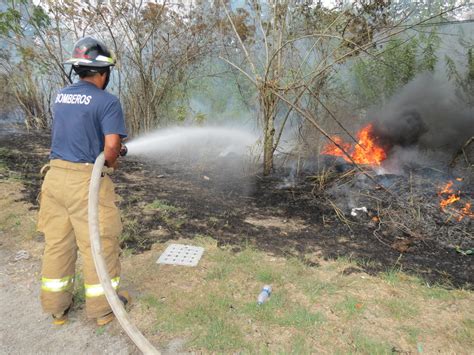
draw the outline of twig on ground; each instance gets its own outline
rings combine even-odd
[[[328,199],[326,199],[331,205],[335,212],[338,219],[342,222],[352,231],[352,229],[350,225],[351,223],[345,216],[344,212],[332,201]]]
[[[395,263],[393,267],[393,269],[395,268],[401,259],[403,255],[403,253],[400,253],[400,254]]]

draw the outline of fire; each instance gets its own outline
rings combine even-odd
[[[466,203],[462,209],[460,210],[458,218],[458,221],[460,221],[465,217],[474,218],[474,214],[471,210],[471,205],[470,203]]]
[[[461,211],[464,215],[472,217],[474,217],[474,213],[471,210],[471,205],[470,203],[466,203],[464,207]]]
[[[443,210],[448,206],[460,200],[460,197],[454,194],[450,195],[449,195],[447,199],[441,200],[440,205]]]
[[[466,202],[462,208],[457,208],[454,204],[459,201],[461,201],[461,191],[458,190],[456,194],[453,188],[454,181],[449,181],[442,187],[438,193],[438,195],[440,198],[440,204],[441,210],[445,212],[448,208],[453,211],[458,215],[456,220],[461,221],[465,217],[473,218],[474,214],[471,210],[471,204]],[[457,181],[464,181],[460,178],[456,178]]]
[[[375,142],[373,132],[373,126],[370,124],[362,128],[357,134],[358,144],[353,144],[346,142],[341,138],[337,136],[332,137],[333,141],[345,150],[350,156],[355,163],[359,164],[376,165],[380,165],[382,161],[386,159],[387,155],[383,148],[381,147]],[[351,162],[351,161],[334,143],[330,142],[322,149],[322,154],[337,156],[343,157],[346,161]]]

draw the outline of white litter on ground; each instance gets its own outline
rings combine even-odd
[[[179,244],[170,244],[167,248],[161,255],[157,261],[158,264],[166,264],[187,266],[191,266],[193,267],[197,265],[205,249],[201,247]]]
[[[352,208],[351,213],[352,216],[356,216],[358,215],[357,211],[361,211],[367,213],[368,213],[368,211],[366,207],[364,206],[365,207],[356,208]]]

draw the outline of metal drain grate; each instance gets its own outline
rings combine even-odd
[[[198,263],[204,251],[204,248],[194,246],[178,244],[170,244],[167,248],[161,255],[156,263],[188,266],[196,266]]]

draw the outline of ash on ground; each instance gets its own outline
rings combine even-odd
[[[326,191],[327,198],[335,204],[343,213],[349,229],[352,224],[359,225],[367,225],[379,242],[401,252],[414,252],[417,245],[428,243],[437,243],[441,246],[453,249],[470,250],[474,249],[473,218],[472,212],[462,210],[466,204],[472,206],[474,195],[472,174],[465,173],[461,181],[456,180],[455,176],[440,171],[427,168],[412,171],[407,175],[398,175],[392,174],[376,175],[369,171],[367,175],[355,171],[337,182]],[[456,185],[455,192],[459,194],[460,200],[450,206],[443,209],[439,204],[444,197],[439,195],[442,188],[450,180]],[[358,213],[356,217],[351,215],[352,209],[366,207],[369,213]]]

